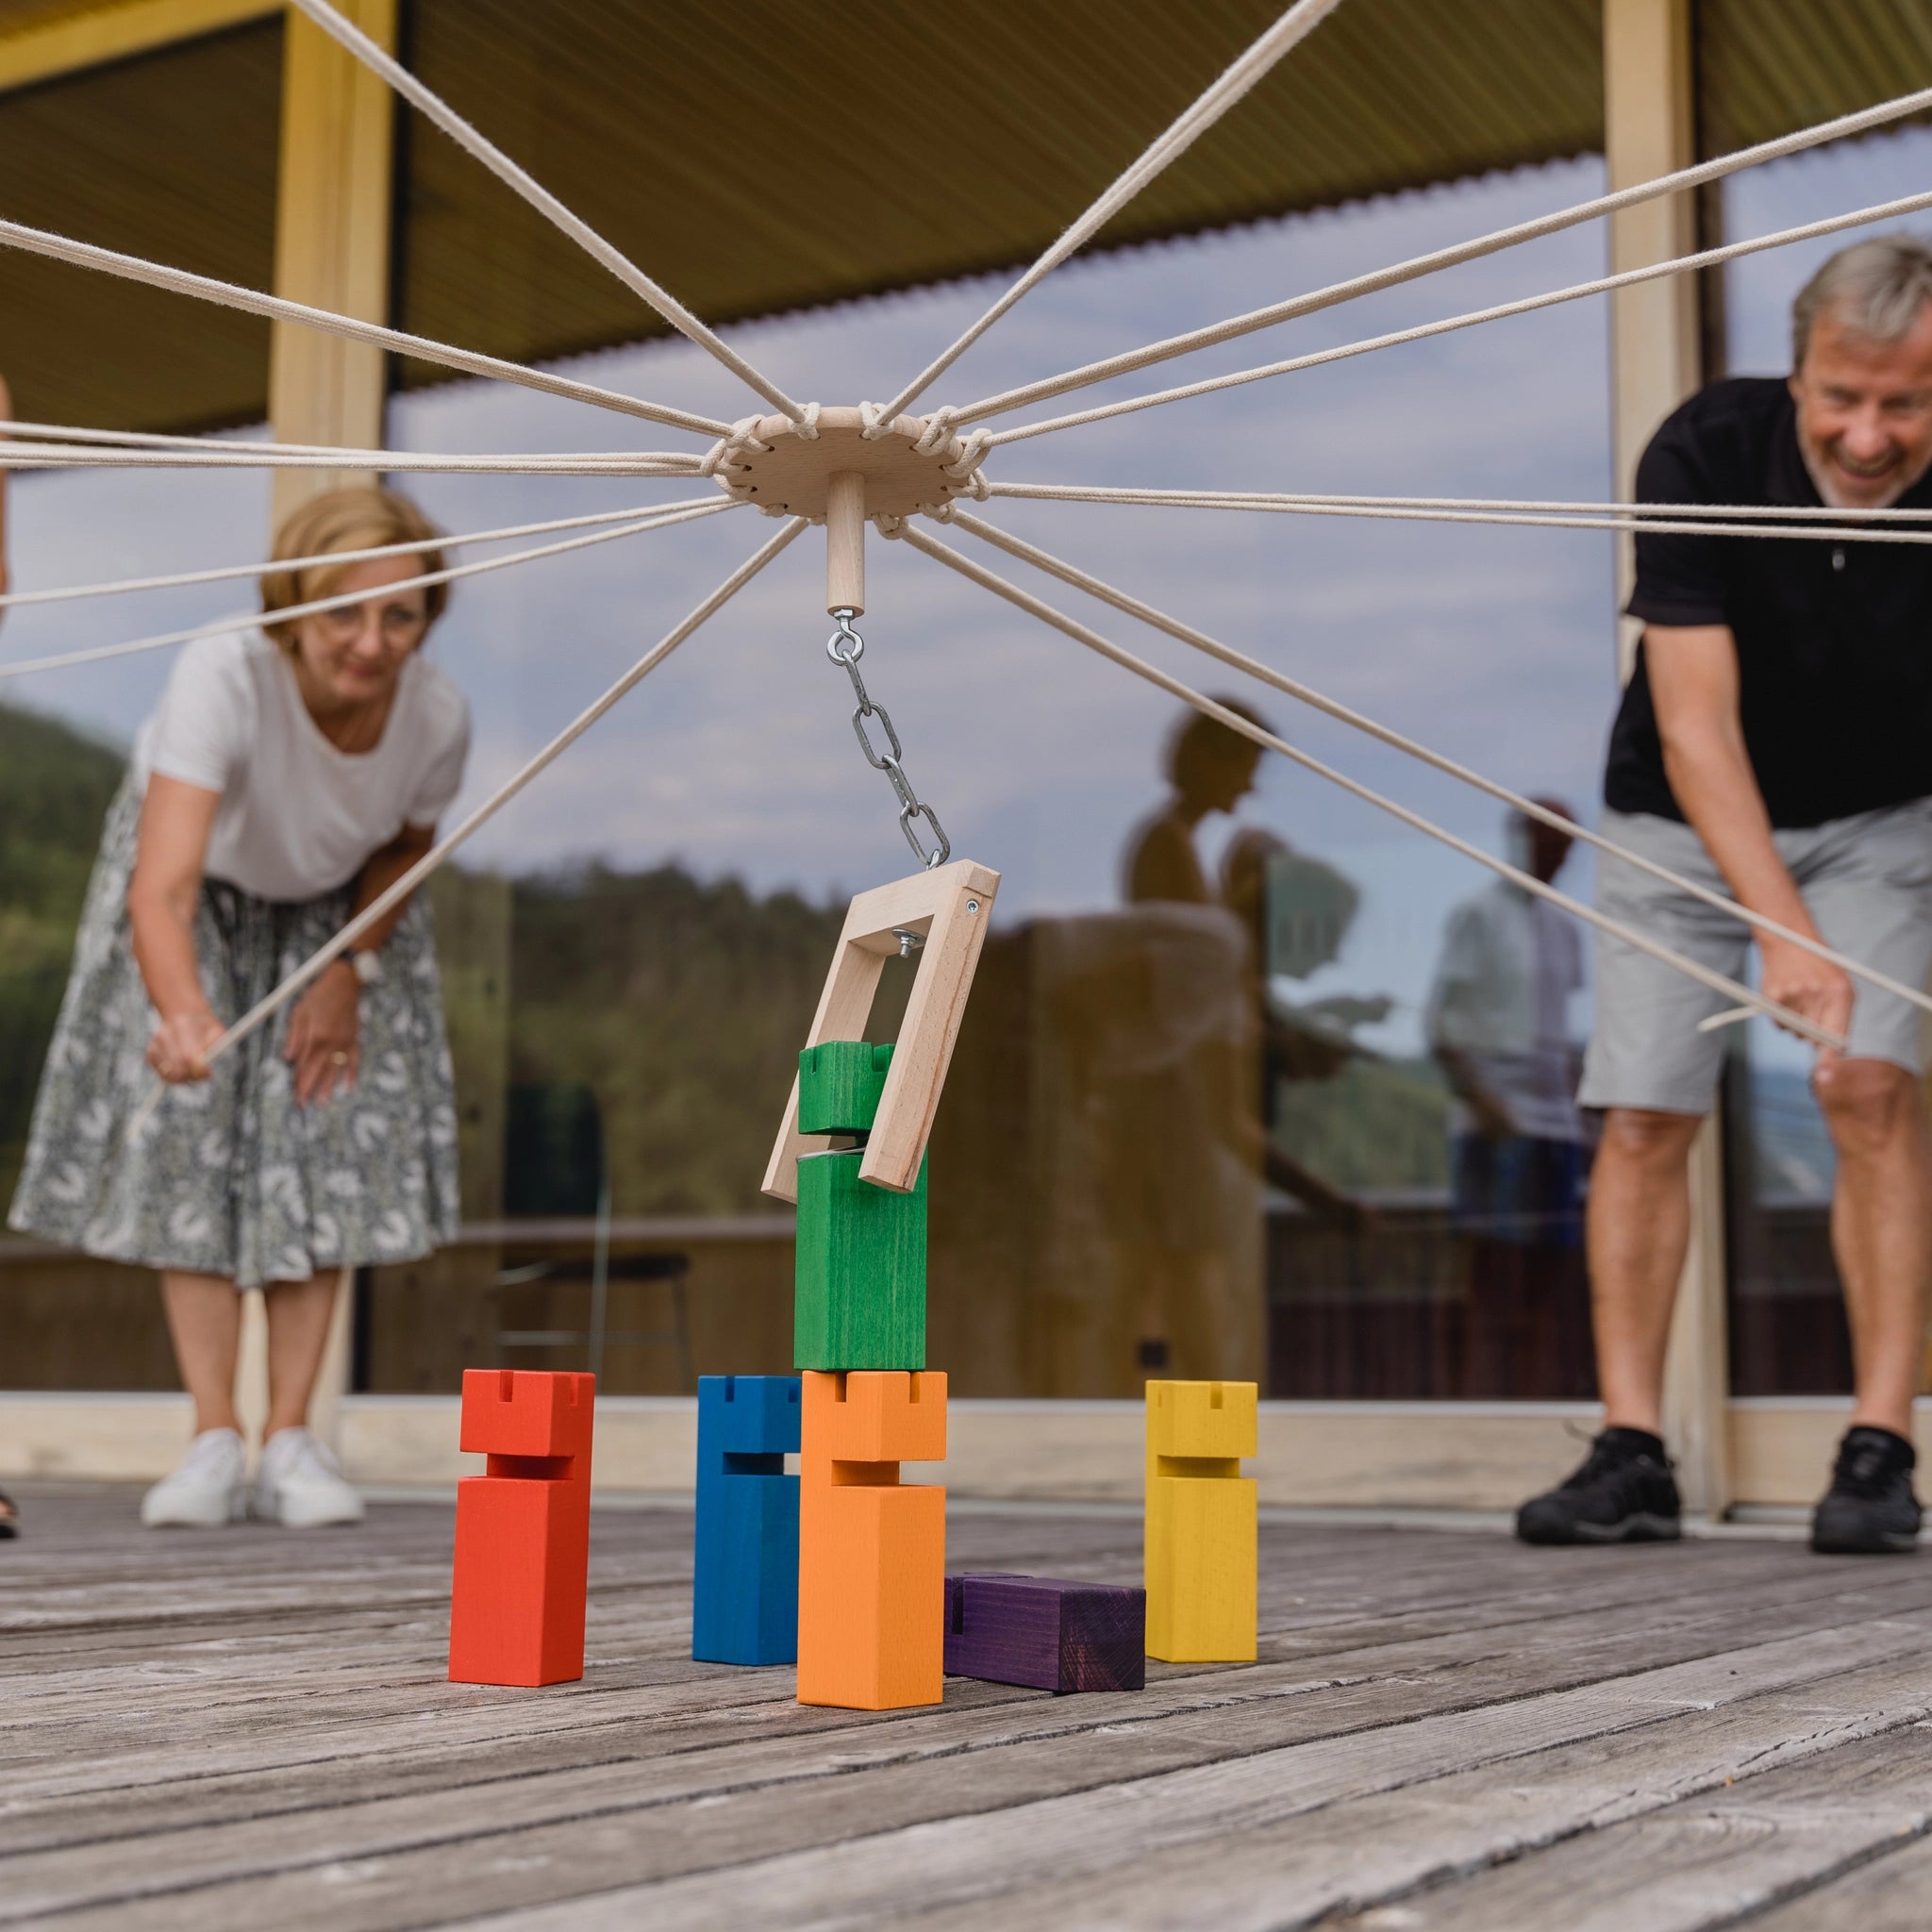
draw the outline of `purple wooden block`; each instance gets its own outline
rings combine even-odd
[[[943,1667],[948,1674],[1022,1685],[1056,1691],[1141,1690],[1144,1686],[1145,1591],[1141,1589],[1062,1581],[999,1573],[967,1573],[946,1576],[946,1621]]]

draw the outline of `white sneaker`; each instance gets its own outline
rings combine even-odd
[[[221,1526],[246,1515],[245,1452],[242,1437],[231,1427],[204,1431],[194,1438],[179,1469],[147,1491],[141,1508],[141,1520],[144,1526]]]
[[[305,1426],[277,1431],[264,1446],[256,1476],[252,1507],[257,1518],[292,1527],[308,1527],[360,1522],[365,1512],[361,1497],[343,1478],[334,1456]]]

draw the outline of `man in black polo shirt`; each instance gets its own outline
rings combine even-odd
[[[1932,545],[1642,533],[1631,609],[1646,629],[1609,744],[1603,831],[1621,843],[1908,985],[1924,986],[1932,960]],[[1578,1098],[1607,1113],[1589,1204],[1588,1241],[1605,1428],[1574,1476],[1519,1511],[1518,1533],[1531,1542],[1625,1541],[1677,1536],[1680,1506],[1658,1431],[1665,1345],[1690,1228],[1689,1153],[1720,1074],[1725,1035],[1697,1031],[1724,999],[1615,941],[1598,938],[1597,1023]],[[1849,1042],[1816,1058],[1812,1083],[1839,1155],[1831,1231],[1853,1335],[1857,1403],[1812,1529],[1814,1549],[1840,1552],[1910,1551],[1920,1525],[1910,1435],[1932,1264],[1932,1162],[1918,1086],[1920,1013],[1789,943],[1759,936],[1762,991]],[[1793,304],[1793,376],[1718,382],[1686,403],[1656,433],[1638,469],[1640,501],[1722,505],[1932,508],[1932,249],[1902,236],[1846,248],[1821,268]],[[1600,869],[1601,908],[1734,977],[1743,976],[1752,939],[1744,924],[1608,857]]]

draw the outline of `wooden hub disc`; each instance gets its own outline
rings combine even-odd
[[[760,420],[755,430],[757,440],[771,446],[763,452],[748,447],[733,450],[716,471],[718,481],[734,496],[776,512],[820,519],[826,511],[828,477],[837,473],[858,473],[865,478],[865,515],[910,515],[924,506],[971,492],[971,486],[944,474],[963,454],[959,439],[949,437],[928,455],[914,448],[927,425],[922,418],[900,415],[885,435],[868,439],[861,434],[863,420],[858,408],[824,407],[819,413],[817,438],[804,439],[791,420],[779,414]]]

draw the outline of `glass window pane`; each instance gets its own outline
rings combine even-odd
[[[1187,723],[1182,707],[900,546],[872,539],[864,675],[956,848],[1002,871],[1000,899],[932,1146],[930,1359],[966,1394],[1131,1395],[1148,1372],[1257,1376],[1277,1394],[1564,1396],[1590,1386],[1576,1223],[1589,1141],[1571,1102],[1589,950],[1484,872],[1277,757]],[[848,893],[909,870],[890,789],[852,740],[850,690],[825,658],[821,541],[813,531],[482,835],[438,897],[464,1096],[470,1249],[375,1280],[371,1372],[378,1388],[445,1387],[462,1359],[575,1363],[602,1305],[607,1387],[668,1391],[689,1372],[789,1366],[791,1250],[757,1183]],[[1591,817],[1612,679],[1608,539],[1591,533],[993,501],[982,514],[1452,755]],[[988,474],[1041,481],[1601,499],[1607,474],[1603,316],[1583,305],[1001,449]],[[1079,266],[1040,290],[945,380],[941,398],[976,395],[1597,192],[1592,160]],[[741,512],[462,585],[437,650],[472,695],[479,732],[465,805],[502,778],[772,530]],[[1493,853],[1527,850],[1503,808],[956,534],[938,532],[1026,587]],[[881,392],[985,304],[979,283],[743,329],[738,339],[788,389],[833,403]],[[1602,240],[1584,229],[1094,392],[1101,398],[1357,338],[1598,272]],[[614,449],[678,441],[522,392],[451,386],[398,400],[392,439],[416,449]],[[453,530],[684,496],[687,485],[463,477],[412,478],[408,487]],[[574,363],[593,380],[730,417],[743,397],[683,343]],[[1453,1094],[1441,1050],[1455,1037],[1464,1090],[1507,1089],[1487,1139]],[[1591,869],[1573,853],[1557,883],[1587,898]],[[1502,984],[1483,946],[1523,954]],[[891,1038],[890,986],[872,1030]]]

